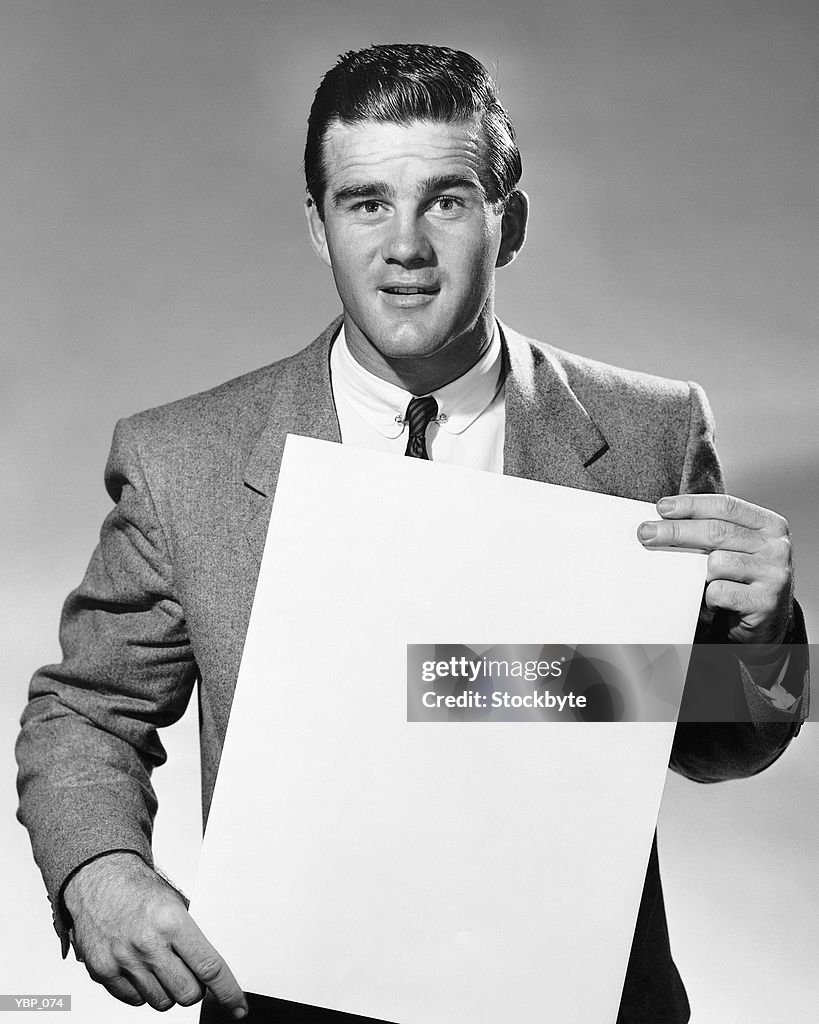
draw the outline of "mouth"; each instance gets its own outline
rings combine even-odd
[[[393,295],[432,295],[437,294],[440,289],[436,286],[414,285],[387,285],[380,288],[383,293]]]
[[[432,303],[440,291],[440,286],[421,283],[404,284],[390,282],[380,287],[379,292],[383,303],[388,307],[398,310],[407,312],[411,310],[424,308]]]

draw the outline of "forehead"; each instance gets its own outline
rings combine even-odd
[[[327,173],[327,183],[330,188],[340,183],[384,181],[399,185],[431,176],[456,174],[480,182],[483,165],[479,128],[476,122],[413,121],[406,125],[368,120],[354,125],[335,122],[325,134],[323,155]]]

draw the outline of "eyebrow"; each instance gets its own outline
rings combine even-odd
[[[333,192],[332,199],[333,205],[337,207],[351,200],[375,197],[380,198],[393,198],[395,193],[394,189],[385,182],[371,182],[357,185],[351,185],[343,186]]]
[[[486,199],[486,193],[484,188],[478,180],[460,175],[453,174],[430,177],[419,183],[418,194],[423,195],[460,188],[478,193]]]
[[[435,193],[459,188],[471,191],[480,195],[485,199],[487,194],[479,181],[460,174],[432,176],[421,181],[416,190],[417,196],[425,196]],[[394,198],[396,193],[392,186],[384,182],[375,181],[366,183],[342,186],[332,193],[333,206],[338,207],[349,201],[371,198]]]

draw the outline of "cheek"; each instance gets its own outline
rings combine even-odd
[[[475,225],[467,239],[462,239],[453,248],[453,254],[465,268],[465,272],[472,278],[485,278],[494,269],[501,238],[499,226],[491,222],[485,221],[479,225]]]
[[[346,291],[351,292],[359,291],[364,287],[367,276],[366,269],[368,265],[368,261],[360,251],[355,248],[347,246],[335,246],[331,251],[331,258],[334,275],[339,286],[344,286]]]
[[[484,291],[493,278],[496,254],[490,238],[478,240],[471,248],[462,248],[459,254],[459,273],[462,279],[463,286],[473,293]]]
[[[332,264],[337,274],[351,281],[371,259],[372,240],[344,232],[337,233],[329,229],[326,236],[328,249]]]

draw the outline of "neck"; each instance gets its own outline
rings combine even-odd
[[[473,327],[430,354],[402,356],[387,355],[381,351],[351,323],[345,314],[345,335],[350,352],[359,364],[376,376],[398,386],[414,395],[426,395],[442,387],[461,376],[477,363],[490,346],[495,328],[492,302],[489,300]]]

